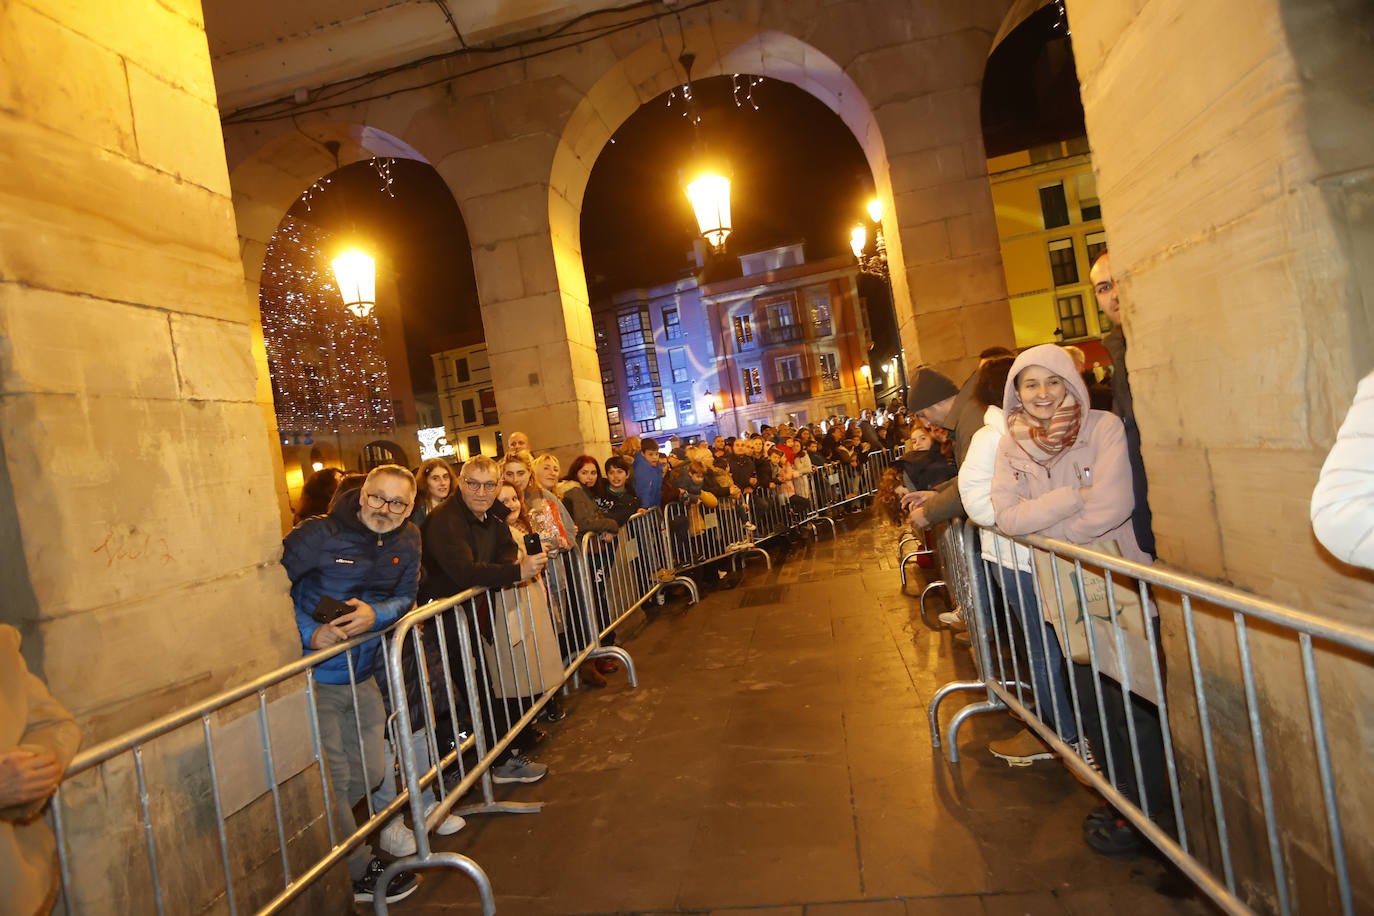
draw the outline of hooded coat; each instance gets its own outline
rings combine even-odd
[[[1011,536],[1038,534],[1080,545],[1103,540],[1115,540],[1124,558],[1148,565],[1152,560],[1138,545],[1132,523],[1134,503],[1133,484],[1124,428],[1120,418],[1108,412],[1088,409],[1089,394],[1069,355],[1056,345],[1041,345],[1026,350],[1014,361],[1004,390],[1003,409],[1008,419],[1022,406],[1015,381],[1024,368],[1039,365],[1062,377],[1083,411],[1076,440],[1047,466],[1034,461],[1012,434],[1005,435],[998,445],[992,488],[992,502],[998,529]]]

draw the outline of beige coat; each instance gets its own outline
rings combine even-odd
[[[65,770],[80,746],[80,732],[71,715],[51,695],[41,680],[29,672],[20,651],[20,635],[14,628],[0,624],[0,757],[20,749],[54,755]],[[0,810],[0,915],[5,916],[31,916],[49,911],[55,899],[58,874],[55,839],[42,811],[45,800]]]
[[[564,668],[560,645],[556,635],[545,591],[543,575],[505,588],[489,591],[492,642],[482,641],[488,679],[496,696],[507,699],[540,696],[549,689],[562,683]],[[526,557],[519,533],[511,530],[519,551],[519,562]]]

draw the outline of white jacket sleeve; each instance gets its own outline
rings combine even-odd
[[[1001,435],[991,426],[985,425],[974,434],[958,474],[958,486],[965,513],[971,521],[987,527],[993,527],[995,522],[991,493],[997,453]]]
[[[1311,518],[1315,536],[1334,555],[1345,562],[1374,569],[1374,371],[1360,381],[1353,403],[1322,468],[1311,502]]]

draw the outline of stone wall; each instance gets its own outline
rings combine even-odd
[[[1368,575],[1340,565],[1315,544],[1308,521],[1309,493],[1359,377],[1371,368],[1369,264],[1374,262],[1369,202],[1374,148],[1370,87],[1374,69],[1368,6],[1319,0],[1197,3],[1177,0],[1070,2],[1069,9],[1089,134],[1130,343],[1128,355],[1161,560],[1333,619],[1366,622],[1374,590]],[[1312,878],[1330,858],[1313,767],[1315,759],[1295,641],[1270,632],[1251,637],[1281,808],[1315,814],[1284,840],[1294,887],[1303,886],[1313,912],[1322,909]],[[1261,909],[1275,903],[1253,774],[1246,773],[1248,721],[1238,678],[1236,636],[1228,614],[1213,614],[1199,621],[1205,679],[1225,701],[1214,711],[1213,734],[1224,737],[1237,768],[1225,791],[1241,862],[1240,885]],[[1340,786],[1350,862],[1369,862],[1374,793],[1358,780],[1374,731],[1367,712],[1374,686],[1367,659],[1318,647],[1319,663],[1337,767],[1348,774]],[[1193,700],[1178,609],[1165,608],[1164,625],[1171,679],[1190,800],[1202,811],[1200,734],[1188,727]]]
[[[0,274],[0,414],[1,620],[21,628],[28,663],[78,717],[88,746],[299,656],[282,568],[273,439],[264,418],[252,351],[258,323],[255,296],[245,289],[206,39],[197,2],[64,3],[12,0],[0,6]],[[120,893],[138,822],[100,793],[72,811],[66,829],[90,846],[81,863],[94,874],[81,895],[99,901],[90,910],[147,911]],[[203,781],[186,774],[153,799],[159,811],[204,807]],[[183,876],[168,877],[169,911],[186,911]],[[248,815],[238,821],[261,832],[261,816]],[[211,870],[217,857],[207,846],[202,864]]]

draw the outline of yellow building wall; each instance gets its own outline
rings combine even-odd
[[[1055,331],[1063,325],[1057,309],[1057,300],[1076,295],[1082,298],[1085,327],[1084,335],[1066,334],[1067,341],[1099,337],[1111,327],[1101,321],[1089,281],[1087,237],[1105,231],[1101,219],[1082,220],[1082,207],[1095,203],[1096,191],[1091,156],[1086,153],[1068,154],[1069,145],[1060,144],[1057,157],[1052,150],[1037,148],[1037,158],[1052,155],[1047,161],[1033,162],[1029,149],[987,160],[1017,347],[1056,342]],[[1039,189],[1062,182],[1070,221],[1068,225],[1045,229]],[[1078,281],[1055,287],[1048,245],[1061,240],[1070,240],[1078,273]]]

